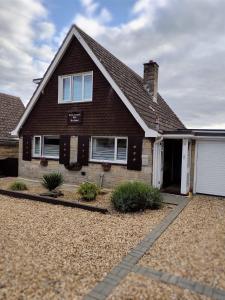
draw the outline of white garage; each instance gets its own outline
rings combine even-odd
[[[195,172],[195,187],[194,189],[196,193],[199,193],[215,195],[225,196],[225,141],[207,140],[202,140],[200,141],[196,141],[196,149]]]

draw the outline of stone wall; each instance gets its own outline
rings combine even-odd
[[[22,137],[19,143],[19,176],[32,179],[40,179],[43,174],[55,171],[58,171],[62,173],[64,177],[65,183],[75,184],[79,184],[85,181],[94,182],[98,184],[100,183],[100,177],[103,176],[103,187],[109,188],[115,186],[124,181],[133,180],[140,180],[145,182],[151,184],[152,180],[152,144],[150,140],[146,139],[143,140],[142,171],[137,171],[127,170],[127,166],[117,165],[112,165],[110,171],[106,172],[103,171],[101,163],[91,163],[87,166],[83,166],[80,171],[70,171],[65,168],[64,165],[59,164],[58,161],[52,160],[48,160],[48,166],[44,167],[40,166],[40,159],[34,159],[31,161],[26,161],[22,160]],[[70,154],[71,162],[75,162],[77,159],[77,137],[71,137]]]

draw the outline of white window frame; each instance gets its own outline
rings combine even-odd
[[[83,103],[92,102],[93,98],[93,71],[91,71],[87,72],[78,73],[63,75],[58,77],[58,102],[59,104],[76,103]],[[73,99],[73,77],[79,77],[77,76],[82,76],[82,100],[76,101],[78,100]],[[92,77],[92,83],[91,98],[89,99],[84,99],[84,77],[88,75],[91,75]],[[69,77],[70,79],[70,100],[64,100],[63,97],[63,79]]]
[[[42,149],[42,139],[40,135],[35,135],[34,137],[33,135],[32,148],[32,156],[35,157],[41,157]],[[38,138],[40,139],[40,149],[39,154],[36,154],[35,151],[35,139]]]
[[[70,97],[71,99],[72,91],[72,77],[70,76],[64,76],[61,78],[61,82],[62,80],[60,87],[61,85],[62,91],[61,89],[62,102],[64,103],[68,103],[72,101],[70,100],[65,100],[64,97],[63,93],[64,95],[63,90],[63,80],[67,78],[71,79],[70,80]]]
[[[128,137],[118,136],[92,136],[90,140],[90,144],[89,159],[90,162],[110,163],[117,164],[127,164],[128,152]],[[93,159],[92,156],[92,151],[93,139],[97,139],[99,138],[104,138],[113,139],[115,140],[114,147],[114,160],[103,160]],[[127,144],[126,151],[126,160],[117,160],[117,143],[118,139],[122,139],[126,140],[126,146]]]
[[[32,157],[35,158],[43,158],[54,159],[58,160],[59,158],[59,156],[49,156],[43,155],[44,151],[44,137],[58,137],[60,142],[60,136],[54,135],[42,135],[44,136],[39,135],[35,135],[34,137],[33,135],[32,151]],[[39,155],[35,154],[35,139],[36,137],[40,138],[41,143],[40,144],[40,150]]]

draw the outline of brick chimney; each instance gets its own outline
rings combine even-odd
[[[144,63],[144,87],[149,94],[153,97],[153,101],[156,102],[157,102],[158,84],[158,69],[159,67],[157,63],[151,60],[147,63]]]

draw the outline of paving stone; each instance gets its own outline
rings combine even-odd
[[[171,275],[167,273],[163,273],[161,277],[160,276],[160,280],[164,282],[168,282],[169,278]]]
[[[123,277],[129,273],[129,270],[121,269],[119,273],[118,274],[119,277]]]
[[[218,300],[225,300],[225,296],[219,294],[215,294],[215,296],[213,293],[213,299]]]
[[[101,292],[102,295],[106,296],[110,294],[113,289],[114,289],[115,285],[109,284],[110,283],[105,283],[105,285]]]
[[[105,282],[111,285],[117,285],[119,281],[120,280],[116,280],[111,278],[108,278],[108,277],[104,279],[104,283]]]
[[[110,273],[109,273],[106,278],[108,278],[118,282],[120,281],[120,278],[117,278],[119,277],[114,275]]]
[[[121,268],[117,266],[113,268],[113,270],[108,274],[114,274],[112,275],[117,276],[121,269]]]
[[[178,285],[186,289],[193,290],[194,290],[194,288],[195,282],[193,282],[185,278],[179,277],[178,278],[177,285]]]
[[[193,290],[197,292],[198,293],[202,293],[204,288],[205,287],[201,284],[197,282],[197,284],[196,282],[193,288]]]
[[[178,277],[173,275],[171,275],[168,280],[168,283],[175,284],[177,283],[178,279]]]
[[[154,275],[159,277],[160,278],[162,276],[163,272],[156,270],[152,269],[148,270],[150,271],[150,273]]]
[[[203,290],[203,292],[206,296],[211,297],[213,293],[213,291],[211,287],[205,286]]]
[[[135,265],[132,269],[133,272],[140,272],[140,271],[142,267],[138,265]]]
[[[93,291],[98,293],[101,294],[102,292],[106,287],[106,283],[103,281],[99,283],[93,290]]]
[[[213,288],[213,293],[215,290],[216,293],[225,297],[225,290],[222,290],[217,288]]]
[[[94,291],[90,291],[92,292],[88,295],[84,297],[84,300],[101,300],[105,299],[105,296],[102,294],[98,293]]]

